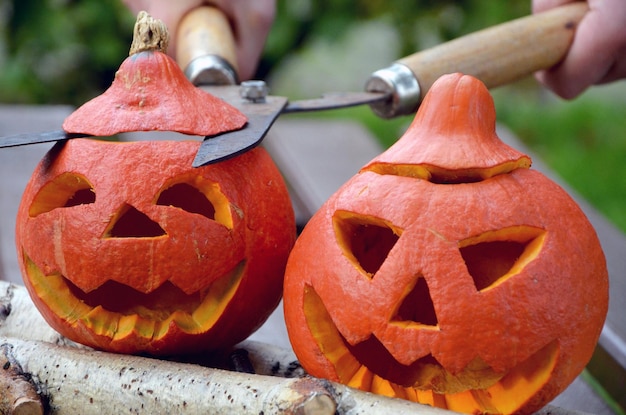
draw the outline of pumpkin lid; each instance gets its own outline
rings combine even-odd
[[[169,35],[164,24],[143,11],[138,14],[134,29],[134,36],[129,55],[122,63],[110,87],[102,94],[84,104],[67,117],[63,124],[63,129],[69,133],[82,133],[97,136],[108,136],[123,132],[136,131],[173,131],[193,135],[205,136],[217,134],[242,128],[247,121],[247,117],[234,107],[196,87],[187,79],[175,61],[166,54]]]
[[[362,171],[368,170],[383,174],[391,174],[415,177],[436,182],[453,183],[478,181],[519,168],[529,168],[531,164],[530,157],[514,149],[501,141],[495,132],[496,118],[495,107],[491,95],[483,83],[472,76],[455,73],[442,76],[433,85],[405,134],[391,147],[364,167]]]

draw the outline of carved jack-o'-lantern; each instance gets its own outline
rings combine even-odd
[[[286,321],[292,346],[304,368],[315,376],[328,378],[361,389],[468,413],[533,412],[553,398],[577,376],[591,357],[607,311],[608,295],[606,264],[596,233],[578,206],[561,188],[540,173],[529,169],[530,159],[501,142],[495,133],[495,113],[492,100],[484,85],[472,77],[453,74],[442,77],[431,90],[406,134],[393,146],[362,169],[324,204],[305,228],[292,251],[287,267],[284,294]]]
[[[295,238],[295,221],[289,197],[280,173],[267,153],[260,148],[224,162],[195,169],[191,167],[200,142],[147,142],[119,143],[75,138],[52,149],[36,168],[24,193],[17,217],[17,247],[24,281],[36,305],[50,325],[70,339],[93,347],[117,352],[163,354],[205,351],[229,346],[245,338],[263,322],[280,301],[285,263]]]

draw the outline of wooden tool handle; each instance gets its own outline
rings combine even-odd
[[[192,61],[202,57],[211,56],[219,57],[229,64],[234,72],[238,72],[236,53],[236,44],[229,20],[220,9],[209,6],[203,6],[192,10],[183,17],[179,24],[177,35],[176,60],[181,68],[186,69]]]
[[[538,70],[550,68],[562,60],[571,44],[577,25],[588,10],[587,2],[578,2],[556,8],[549,11],[524,17],[465,36],[427,50],[413,54],[398,61],[407,66],[413,71],[419,83],[422,97],[430,88],[437,78],[446,73],[459,72],[477,77],[489,88],[513,82]]]

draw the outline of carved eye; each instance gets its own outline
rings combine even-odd
[[[500,284],[509,278],[517,274],[539,254],[545,237],[545,230],[524,226],[515,226],[488,232],[464,240],[459,243],[461,254],[478,291],[483,291]]]
[[[359,269],[370,278],[377,272],[398,240],[401,234],[401,230],[385,221],[349,212],[337,212],[332,220],[337,240],[344,253],[355,265]]]
[[[230,229],[234,227],[231,211],[231,205],[228,199],[221,191],[219,184],[208,181],[199,180],[197,176],[178,177],[175,182],[168,183],[161,191],[156,200],[156,205],[170,206],[178,208],[190,213],[199,214],[211,220],[214,220]]]
[[[157,202],[158,205],[163,205],[177,207],[191,213],[196,213],[204,216],[211,220],[215,220],[215,208],[208,198],[196,188],[186,183],[178,183],[164,190],[159,196]]]
[[[29,210],[29,216],[34,217],[58,208],[62,208],[94,203],[96,198],[95,192],[91,183],[82,175],[75,173],[63,173],[42,187],[31,203]]]

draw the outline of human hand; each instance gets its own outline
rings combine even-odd
[[[576,30],[573,42],[567,54],[562,62],[553,68],[539,72],[535,75],[539,81],[565,99],[571,99],[576,97],[591,85],[611,82],[626,77],[626,0],[588,0],[590,10],[583,18]],[[532,0],[533,12],[541,12],[573,1],[575,0]]]
[[[163,21],[169,29],[170,35],[170,43],[168,54],[176,57],[176,36],[178,24],[184,15],[193,9],[203,5],[212,5],[223,11],[232,23],[237,50],[237,56],[240,79],[245,80],[253,76],[275,15],[275,0],[214,0],[210,1],[194,0],[123,0],[129,9],[135,13],[143,10],[147,11],[150,15]]]

